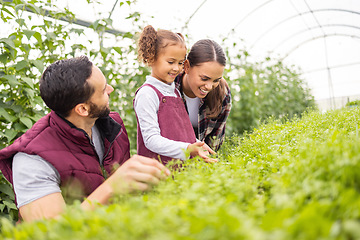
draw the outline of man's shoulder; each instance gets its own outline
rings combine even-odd
[[[5,148],[1,150],[1,155],[7,153],[9,152],[12,156],[14,153],[11,153],[15,151],[15,153],[20,150],[26,148],[30,142],[32,142],[39,134],[43,134],[44,132],[48,131],[50,125],[49,120],[49,114],[38,120],[29,130],[28,130],[21,136],[15,140],[12,144]]]
[[[50,123],[49,124],[50,120],[50,113],[47,114],[39,119],[37,122],[35,122],[31,129],[36,128],[44,128],[48,127]]]
[[[109,115],[112,119],[121,124],[123,123],[123,122],[122,118],[121,118],[119,113],[117,112],[110,112]]]
[[[109,114],[110,117],[116,117],[116,116],[120,117],[119,113],[114,111],[111,111]]]

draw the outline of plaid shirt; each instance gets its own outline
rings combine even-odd
[[[198,131],[195,131],[198,140],[203,141],[211,147],[214,151],[218,150],[223,142],[225,137],[225,133],[226,121],[229,115],[231,108],[231,93],[228,87],[226,89],[227,91],[224,99],[222,103],[222,108],[220,114],[215,118],[210,119],[206,117],[207,106],[205,103],[206,97],[200,100],[198,120]],[[183,74],[179,74],[175,80],[175,84],[176,88],[180,91],[183,100],[187,111],[188,111],[185,98],[182,89],[182,82]]]

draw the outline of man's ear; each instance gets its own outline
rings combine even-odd
[[[83,103],[79,103],[81,104],[77,104],[74,108],[75,113],[76,113],[81,116],[84,116],[85,117],[89,115],[89,112],[90,108],[89,104]]]
[[[188,60],[185,60],[184,63],[184,71],[187,75],[190,67],[190,64]]]

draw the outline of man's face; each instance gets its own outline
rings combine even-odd
[[[92,118],[99,118],[108,116],[110,112],[110,109],[108,105],[102,106],[102,107],[95,104],[91,102],[88,104],[90,104],[89,117]]]
[[[93,118],[97,118],[106,116],[110,113],[109,102],[109,94],[115,89],[109,85],[108,85],[105,77],[100,70],[100,69],[95,66],[93,66],[92,73],[90,77],[87,81],[89,81],[89,83],[94,89],[95,90],[88,102],[89,102],[90,108],[89,113],[89,117]]]

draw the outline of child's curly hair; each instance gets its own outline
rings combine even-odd
[[[168,46],[179,44],[185,45],[185,39],[181,33],[174,33],[170,31],[161,29],[157,31],[150,25],[145,27],[140,35],[138,42],[138,59],[147,65],[151,64],[156,61],[158,55],[161,50]]]

